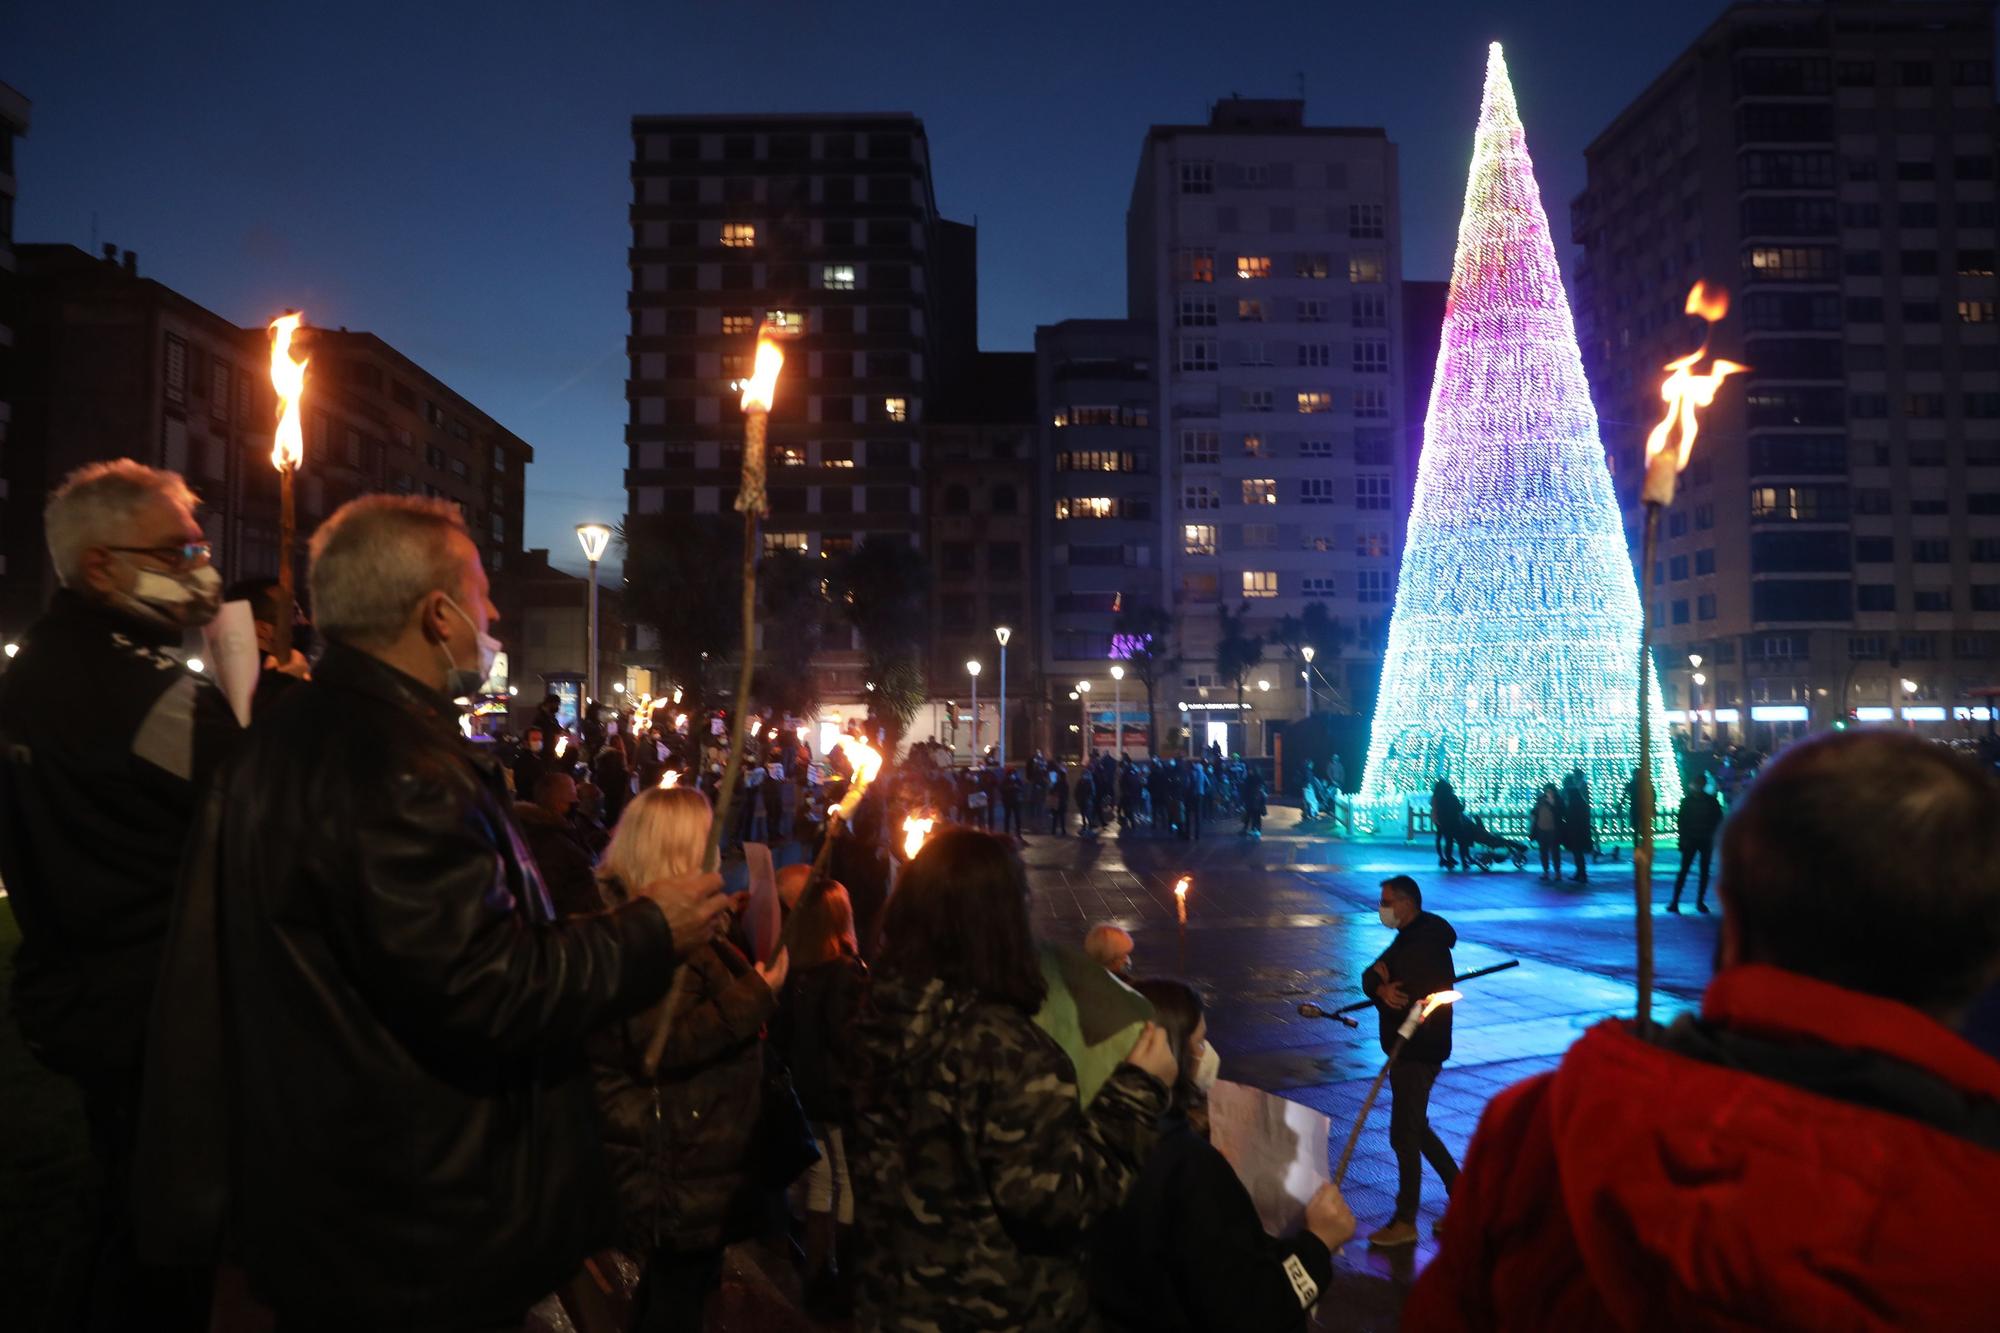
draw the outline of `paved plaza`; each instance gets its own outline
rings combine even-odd
[[[1520,967],[1466,984],[1455,1018],[1454,1052],[1432,1094],[1431,1122],[1461,1161],[1486,1100],[1509,1083],[1550,1068],[1586,1026],[1634,1008],[1632,873],[1628,855],[1591,866],[1587,885],[1543,883],[1535,860],[1526,871],[1445,872],[1424,843],[1353,842],[1299,834],[1295,811],[1274,809],[1262,841],[1246,841],[1224,824],[1193,845],[1139,831],[1125,837],[1032,837],[1025,854],[1034,888],[1036,927],[1048,939],[1080,938],[1091,923],[1113,921],[1134,935],[1136,972],[1184,976],[1208,996],[1211,1039],[1222,1056],[1222,1077],[1283,1095],[1331,1115],[1335,1156],[1382,1061],[1374,1016],[1362,1011],[1358,1029],[1297,1014],[1308,999],[1330,1010],[1360,998],[1360,975],[1391,939],[1376,917],[1380,880],[1409,873],[1423,886],[1425,908],[1449,919],[1460,937],[1453,957],[1460,973],[1514,958]],[[1336,1288],[1321,1302],[1318,1328],[1394,1328],[1404,1286],[1436,1250],[1429,1227],[1446,1198],[1427,1167],[1418,1249],[1385,1255],[1353,1241],[1336,1260]],[[1710,973],[1720,917],[1695,915],[1690,882],[1680,918],[1663,912],[1677,861],[1667,849],[1664,884],[1656,883],[1657,1014],[1664,1018],[1696,1005]],[[1387,1087],[1370,1115],[1343,1188],[1365,1235],[1393,1212],[1396,1169],[1387,1141]],[[1171,885],[1181,873],[1194,876],[1185,931],[1177,926]]]

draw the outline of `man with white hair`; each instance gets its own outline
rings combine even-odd
[[[150,1081],[140,1155],[140,1222],[147,1242],[209,1245],[230,1256],[284,1329],[518,1329],[528,1307],[579,1272],[585,1256],[606,1241],[614,1214],[582,1044],[585,1035],[659,1002],[680,958],[710,942],[723,909],[719,875],[634,885],[634,902],[561,923],[515,824],[498,762],[462,741],[454,698],[477,688],[497,650],[487,576],[457,508],[447,502],[377,494],[344,504],[312,537],[310,584],[316,627],[326,646],[314,672],[251,730],[219,779],[195,836],[162,986],[149,1069],[174,1075]]]
[[[68,1327],[178,1327],[201,1316],[202,1298],[184,1301],[171,1279],[138,1269],[131,1242],[128,1181],[145,1031],[170,913],[175,875],[202,785],[241,733],[222,693],[188,664],[182,639],[217,614],[221,586],[189,489],[179,475],[120,458],[74,471],[47,500],[44,525],[59,588],[0,684],[0,867],[22,934],[12,994],[16,1023],[37,1059],[78,1083],[104,1190],[87,1272],[78,1270],[79,1292],[58,1295]]]

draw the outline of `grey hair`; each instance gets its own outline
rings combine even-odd
[[[375,493],[346,502],[315,531],[310,544],[309,584],[314,624],[323,635],[365,645],[394,640],[401,632],[415,603],[432,590],[445,590],[463,601],[464,557],[452,539],[471,540],[459,509],[447,500]]]
[[[185,506],[191,513],[200,502],[179,474],[147,466],[126,457],[86,465],[71,472],[50,496],[43,511],[47,546],[60,584],[71,589],[83,583],[82,563],[85,552],[127,539],[140,511],[157,498]]]

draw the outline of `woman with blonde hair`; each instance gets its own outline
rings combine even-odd
[[[755,965],[724,939],[686,959],[690,982],[679,990],[672,1033],[655,1078],[648,1081],[642,1067],[644,1049],[658,1013],[656,1009],[597,1035],[590,1049],[610,1166],[620,1197],[625,1245],[647,1258],[638,1291],[636,1331],[700,1330],[706,1299],[719,1279],[723,1248],[755,1232],[765,1210],[765,1193],[748,1160],[759,1117],[763,1080],[762,1028],[775,1012],[788,967],[782,950],[768,966]],[[606,907],[626,900],[634,886],[699,869],[713,815],[707,797],[697,790],[652,788],[628,803],[598,866],[598,889]]]

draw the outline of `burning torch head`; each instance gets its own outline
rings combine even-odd
[[[1697,372],[1693,369],[1706,355],[1712,326],[1727,314],[1728,294],[1719,289],[1711,293],[1702,282],[1695,283],[1687,298],[1686,313],[1705,321],[1704,337],[1695,351],[1667,362],[1659,394],[1666,408],[1663,418],[1651,431],[1646,442],[1646,471],[1643,498],[1647,504],[1671,505],[1679,473],[1687,467],[1699,429],[1698,409],[1712,404],[1725,378],[1748,369],[1746,365],[1715,358],[1707,371]]]
[[[1415,1034],[1416,1030],[1437,1011],[1461,998],[1461,994],[1455,990],[1445,990],[1424,996],[1416,1004],[1412,1005],[1397,1035],[1406,1040]]]
[[[303,441],[300,406],[308,360],[293,360],[290,349],[293,338],[302,323],[302,313],[294,312],[275,319],[269,326],[271,338],[270,379],[277,398],[279,415],[271,458],[273,466],[281,471],[298,467],[303,460]]]
[[[903,820],[903,834],[902,853],[905,861],[914,859],[924,844],[935,824],[935,817],[928,815],[910,814]]]
[[[847,791],[830,813],[830,818],[850,823],[868,787],[879,771],[883,762],[881,754],[859,739],[844,736],[837,739],[835,746],[844,756],[852,774]]]

